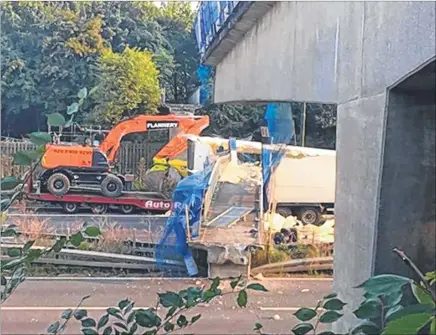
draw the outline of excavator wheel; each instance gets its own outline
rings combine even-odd
[[[106,176],[106,178],[102,181],[101,186],[101,191],[104,196],[111,197],[115,198],[120,196],[122,194],[123,188],[123,183],[120,178],[114,175],[110,174]]]
[[[66,194],[69,191],[70,187],[70,181],[68,177],[65,174],[61,173],[55,173],[49,177],[47,183],[47,187],[48,191],[54,195],[58,196],[62,196]]]

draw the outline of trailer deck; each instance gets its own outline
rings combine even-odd
[[[86,207],[90,208],[94,214],[104,214],[110,206],[117,208],[124,214],[131,214],[138,210],[154,214],[162,214],[168,212],[172,207],[172,202],[159,192],[124,191],[120,197],[114,198],[103,196],[97,189],[87,188],[80,188],[76,187],[71,189],[70,192],[62,196],[56,196],[47,192],[41,192],[37,184],[35,187],[29,179],[25,192],[25,199],[46,203],[61,205],[65,213],[70,214],[76,214],[80,207]]]

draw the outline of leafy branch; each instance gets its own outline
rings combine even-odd
[[[407,265],[412,268],[421,280],[419,284],[410,278],[389,274],[376,275],[356,287],[364,291],[364,299],[353,313],[361,322],[347,333],[347,335],[375,335],[379,334],[386,335],[436,334],[436,300],[431,286],[436,280],[436,271],[431,272],[424,275],[409,257],[402,251],[394,249],[395,253],[400,256]],[[333,324],[345,315],[341,312],[347,304],[340,299],[336,293],[332,293],[320,300],[315,308],[302,307],[293,314],[301,322],[291,329],[294,335],[316,334],[321,335],[337,335],[331,331],[317,332],[320,324]],[[412,291],[416,301],[410,305],[404,295],[407,287]],[[263,326],[257,322],[253,330],[262,335]]]
[[[404,252],[394,247],[393,251],[403,260],[405,264],[411,268],[417,275],[420,279],[423,286],[427,293],[431,294],[433,300],[436,304],[436,293],[432,288],[430,282],[426,277],[413,262]]]
[[[202,315],[198,314],[188,318],[184,313],[193,309],[201,304],[209,303],[218,297],[233,294],[237,295],[237,303],[239,307],[246,307],[247,303],[247,290],[251,290],[267,292],[267,289],[258,283],[247,284],[245,280],[241,276],[233,279],[230,283],[230,290],[225,292],[219,287],[221,283],[220,278],[215,278],[207,289],[198,287],[190,287],[179,292],[174,292],[170,291],[158,294],[158,298],[155,306],[147,309],[135,309],[133,301],[126,299],[119,302],[116,307],[111,307],[107,309],[105,314],[98,320],[88,317],[86,309],[68,310],[62,313],[62,318],[67,320],[61,325],[58,320],[46,329],[49,334],[60,334],[65,331],[67,321],[73,318],[80,322],[82,327],[81,331],[83,335],[100,334],[110,335],[113,334],[140,334],[154,335],[160,333],[169,333],[174,331],[181,330],[193,325],[201,319]]]

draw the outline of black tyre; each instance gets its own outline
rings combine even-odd
[[[101,191],[104,196],[115,198],[120,196],[122,194],[123,188],[123,184],[121,180],[121,179],[114,175],[109,174],[106,177],[102,182],[101,185]]]
[[[123,214],[132,214],[134,212],[135,208],[133,205],[122,205],[121,204],[120,209]]]
[[[73,214],[78,212],[79,207],[78,203],[63,203],[62,205],[64,212],[68,214]]]
[[[286,218],[287,217],[292,215],[292,213],[291,209],[284,207],[278,207],[276,213]]]
[[[305,207],[300,210],[298,215],[298,219],[305,225],[310,224],[314,225],[318,225],[321,221],[322,217],[320,209],[319,209],[315,207]]]
[[[91,210],[93,214],[103,214],[107,212],[108,206],[105,204],[95,204],[91,205]]]
[[[47,183],[47,187],[48,191],[54,195],[58,196],[62,196],[66,194],[69,191],[70,187],[70,181],[68,177],[65,174],[61,173],[55,173],[49,177]]]

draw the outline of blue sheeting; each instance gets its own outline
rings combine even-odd
[[[264,188],[263,194],[264,204],[263,202],[264,209],[267,209],[269,205],[268,192],[269,185],[272,174],[279,164],[285,153],[286,145],[290,143],[291,139],[295,136],[295,132],[293,118],[291,103],[271,103],[267,105],[264,117],[269,131],[270,141],[271,145],[263,145],[262,150],[262,173]]]
[[[185,262],[189,276],[197,275],[198,271],[194,261],[187,241],[186,230],[186,207],[188,207],[188,220],[190,228],[190,234],[193,239],[198,238],[200,227],[201,212],[205,193],[209,185],[209,181],[213,166],[209,164],[204,170],[193,174],[181,180],[178,184],[172,198],[173,204],[173,208],[163,235],[156,249],[156,257],[158,266],[163,266],[163,260],[168,259],[176,259],[182,257]]]
[[[201,84],[200,89],[200,104],[205,105],[210,94],[211,89],[208,85],[209,80],[212,74],[212,68],[211,66],[203,65],[199,65],[198,69],[197,70],[197,74]]]

